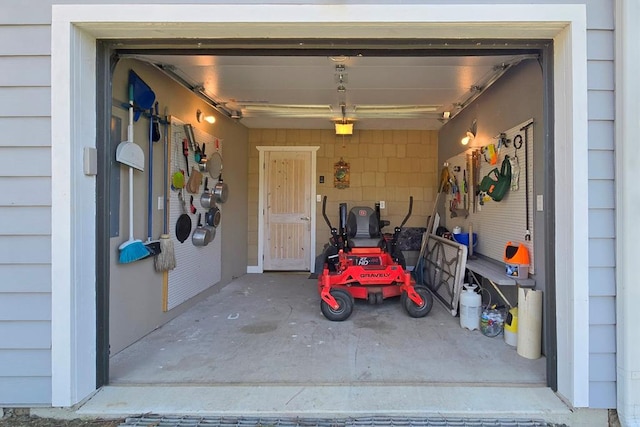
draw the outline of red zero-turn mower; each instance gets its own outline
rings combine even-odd
[[[367,300],[371,304],[380,304],[386,298],[400,296],[402,304],[411,317],[418,318],[426,316],[432,308],[433,298],[429,290],[424,286],[416,285],[409,272],[405,271],[405,262],[402,253],[397,247],[397,241],[402,228],[412,213],[413,198],[410,196],[409,211],[399,227],[395,227],[393,235],[381,233],[381,228],[390,223],[380,220],[380,208],[378,203],[375,211],[369,207],[353,207],[347,216],[347,203],[341,203],[339,209],[340,224],[338,230],[332,226],[326,214],[326,195],[323,199],[322,214],[331,231],[330,244],[324,252],[324,267],[318,278],[318,288],[321,299],[321,311],[326,318],[333,321],[344,321],[352,314],[355,298]]]

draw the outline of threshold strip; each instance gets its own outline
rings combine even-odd
[[[192,416],[166,416],[145,414],[144,416],[127,418],[119,427],[137,426],[142,427],[225,427],[291,427],[467,427],[534,427],[538,426],[561,427],[565,425],[549,423],[542,420],[519,419],[479,418],[385,417],[335,418],[308,418],[250,417],[206,416],[202,417]]]

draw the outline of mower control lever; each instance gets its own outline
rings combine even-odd
[[[326,214],[326,206],[327,196],[324,196],[323,198],[322,209],[322,214],[325,220],[325,221],[332,232],[333,235],[333,228],[331,224],[329,219]]]
[[[414,197],[410,196],[409,203],[409,210],[407,214],[399,227],[400,228],[402,228],[405,224],[411,215],[412,214],[413,198]]]
[[[325,195],[323,198],[322,210],[322,214],[325,220],[325,221],[330,229],[330,231],[332,238],[333,245],[337,248],[341,248],[341,239],[339,238],[338,229],[333,227],[329,219],[326,214],[326,202],[327,198]]]
[[[412,214],[413,198],[414,197],[410,196],[409,203],[409,209],[407,214],[403,220],[400,226],[396,226],[394,229],[394,232],[390,247],[391,247],[390,252],[396,261],[397,261],[396,251],[398,239],[401,232],[402,228],[405,224],[411,215]]]

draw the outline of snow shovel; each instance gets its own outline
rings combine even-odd
[[[133,70],[129,70],[129,78],[128,82],[130,87],[133,87],[133,99],[135,107],[134,117],[134,121],[138,120],[143,111],[149,110],[153,107],[156,97],[153,91]]]

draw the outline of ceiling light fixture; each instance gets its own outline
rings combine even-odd
[[[474,140],[477,132],[477,121],[478,120],[474,119],[471,125],[471,127],[467,130],[465,135],[461,140],[461,144],[466,146],[467,145]]]
[[[213,115],[205,115],[202,111],[198,109],[196,113],[197,122],[202,123],[200,122],[205,121],[211,124],[215,123],[216,119]]]
[[[336,135],[352,135],[353,133],[353,123],[335,123],[335,127]]]
[[[346,106],[344,103],[340,105],[342,113],[342,122],[335,122],[335,129],[336,135],[353,135],[353,123],[347,122],[346,115]]]
[[[469,131],[467,131],[466,134],[466,136],[461,139],[461,144],[464,145],[469,145],[467,144],[475,139],[475,135]]]

